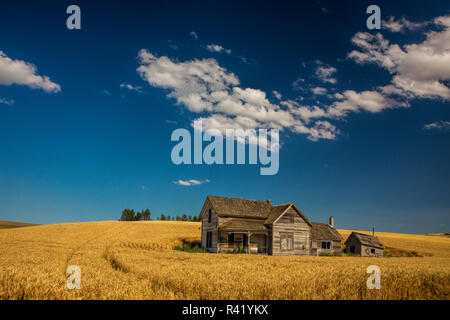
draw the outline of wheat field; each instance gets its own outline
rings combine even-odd
[[[199,240],[200,236],[200,223],[190,222],[155,221],[127,222],[110,221],[46,225],[0,230],[0,299],[446,299],[450,299],[450,238],[446,237],[387,233],[376,233],[386,246],[402,250],[417,250],[423,257],[364,258],[360,257],[283,257],[258,255],[194,253],[172,250],[183,239]],[[370,265],[379,265],[381,273],[381,290],[369,290],[366,286],[366,268]],[[78,265],[81,270],[81,290],[67,290],[67,265]],[[351,231],[340,230],[345,239]]]

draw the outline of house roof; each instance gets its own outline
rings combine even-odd
[[[291,203],[273,206],[266,201],[260,200],[250,200],[246,199],[212,196],[208,195],[207,198],[210,202],[216,213],[220,217],[229,217],[249,219],[264,219],[266,224],[273,224],[291,205],[299,214],[303,218],[307,224],[311,226],[311,223],[295,205]]]
[[[384,246],[376,236],[369,235],[356,232],[352,232],[352,234],[347,238],[346,242],[353,236],[362,244],[368,246],[384,249]]]
[[[270,224],[277,220],[290,206],[292,204],[281,204],[283,205],[272,206],[270,213],[268,216],[267,220],[266,218],[265,224]]]
[[[238,219],[234,219],[219,225],[219,230],[232,230],[237,231],[235,230],[250,231],[268,231],[264,224],[264,220],[252,220]]]
[[[218,216],[237,217],[242,218],[265,219],[268,217],[270,211],[271,205],[265,201],[259,200],[250,200],[244,199],[212,196],[207,197],[211,203],[215,211]]]
[[[333,240],[340,241],[343,239],[342,237],[337,230],[330,226],[330,225],[322,223],[314,223],[314,222],[310,224],[312,224],[311,233],[312,240]]]

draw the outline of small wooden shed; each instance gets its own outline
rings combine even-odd
[[[345,242],[346,250],[351,253],[362,256],[383,256],[384,252],[384,246],[376,236],[372,235],[364,234],[356,232],[352,232]]]

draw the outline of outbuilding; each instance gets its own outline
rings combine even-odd
[[[345,248],[347,252],[357,255],[364,256],[383,256],[384,252],[384,245],[380,241],[374,234],[370,235],[356,232],[352,232],[345,242]]]

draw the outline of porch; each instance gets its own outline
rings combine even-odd
[[[260,254],[268,254],[268,237],[267,232],[262,232],[240,231],[235,230],[227,231],[219,230],[219,240],[217,244],[217,253],[237,253]]]

